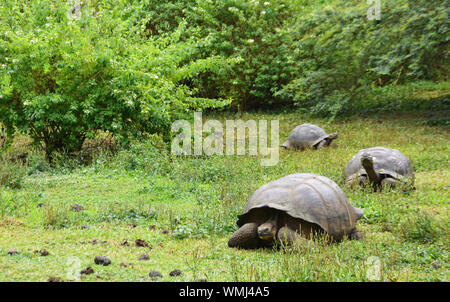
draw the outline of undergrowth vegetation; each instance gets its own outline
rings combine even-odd
[[[243,119],[280,119],[280,140],[285,139],[295,125],[308,121],[338,133],[338,148],[299,152],[280,150],[280,162],[274,167],[262,167],[258,156],[175,156],[168,151],[163,140],[157,136],[134,142],[130,149],[121,149],[114,153],[99,152],[88,162],[81,165],[69,157],[58,166],[54,164],[38,171],[36,157],[46,163],[43,151],[30,150],[34,157],[22,164],[21,188],[2,183],[0,194],[0,263],[9,273],[0,274],[0,280],[45,280],[51,275],[65,277],[66,264],[58,262],[58,256],[76,256],[88,267],[96,254],[106,254],[114,260],[109,268],[95,268],[95,276],[112,280],[143,281],[150,270],[157,269],[164,272],[178,268],[184,272],[179,280],[192,281],[203,279],[214,281],[442,281],[448,280],[449,225],[448,198],[448,167],[449,135],[447,127],[426,125],[430,112],[401,115],[381,115],[364,119],[352,118],[327,124],[326,120],[306,118],[289,112],[269,113],[258,112],[244,115]],[[305,241],[299,246],[247,251],[227,248],[227,240],[237,228],[236,221],[251,194],[261,185],[289,174],[303,172],[324,175],[335,181],[345,192],[353,206],[364,209],[364,215],[357,225],[365,234],[365,240],[328,244],[317,238],[315,244]],[[411,160],[416,172],[416,190],[406,192],[394,190],[374,193],[367,189],[351,189],[344,184],[343,169],[347,162],[359,149],[378,145],[397,148]],[[149,261],[137,261],[142,250],[132,244],[138,238],[146,240],[152,247]],[[13,247],[19,249],[27,261],[5,255]],[[52,254],[46,258],[33,254],[33,250],[45,247]],[[234,115],[207,115],[205,118],[224,120]],[[12,273],[25,269],[34,269],[26,275]],[[119,266],[120,262],[132,263],[133,269]],[[84,207],[81,211],[73,211],[74,204]],[[162,280],[171,281],[171,276],[165,276]],[[120,245],[127,240],[132,246]],[[43,260],[46,264],[46,272],[41,266]]]
[[[382,0],[381,20],[367,20],[368,3],[360,0],[173,0],[102,0],[66,1],[40,0],[5,0],[0,3],[0,281],[44,281],[54,277],[71,280],[67,273],[73,258],[88,268],[96,255],[108,255],[113,260],[109,267],[94,266],[95,272],[84,280],[147,281],[151,270],[160,270],[167,281],[448,281],[449,231],[449,165],[450,85],[448,79],[449,61],[449,11],[447,0]],[[365,211],[357,226],[365,235],[365,240],[329,244],[321,237],[292,246],[250,251],[227,248],[227,240],[237,228],[236,221],[251,194],[261,185],[292,173],[313,173],[329,177],[343,188],[352,205]],[[228,120],[280,120],[280,140],[286,139],[294,126],[311,122],[339,135],[338,147],[300,152],[282,150],[276,166],[261,166],[262,156],[176,156],[170,152],[172,123],[179,119],[192,121],[192,112],[203,111],[203,119]],[[380,192],[348,188],[342,175],[346,163],[358,150],[378,146],[398,149],[410,159],[416,173],[415,191],[392,190]],[[183,273],[173,278],[167,272],[180,268]],[[36,253],[43,247],[50,252],[46,257]],[[148,261],[138,260],[143,251],[149,254]],[[135,242],[147,241],[146,249]],[[19,252],[7,254],[13,247]]]

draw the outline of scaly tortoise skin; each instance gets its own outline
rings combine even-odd
[[[310,148],[317,149],[330,146],[335,138],[336,140],[338,136],[336,133],[331,134],[327,134],[323,129],[315,125],[306,123],[296,127],[291,133],[286,141],[282,145],[283,148],[298,150],[296,149],[304,150]],[[333,144],[334,146],[337,144]]]
[[[243,214],[239,215],[237,224],[240,228],[230,237],[228,247],[246,248],[250,249],[255,248],[271,246],[277,241],[290,245],[302,238],[311,239],[313,234],[326,232],[333,241],[340,241],[345,237],[352,239],[359,239],[362,235],[356,228],[356,222],[363,216],[363,211],[352,206],[344,193],[337,184],[327,177],[304,173],[289,175],[266,184],[257,189],[248,201]]]
[[[415,175],[414,170],[408,158],[402,154],[399,150],[380,147],[375,147],[367,149],[362,149],[354,156],[348,162],[344,172],[346,180],[349,185],[360,185],[364,186],[369,184],[376,190],[380,190],[384,187],[404,186],[405,187],[414,185]]]

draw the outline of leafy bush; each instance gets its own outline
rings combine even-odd
[[[190,60],[189,56],[197,46],[194,38],[180,42],[179,37],[183,24],[169,36],[159,39],[142,39],[139,28],[130,28],[130,24],[121,19],[126,4],[109,1],[98,1],[84,5],[80,19],[67,19],[68,6],[65,2],[43,1],[34,0],[29,2],[9,1],[1,4],[0,11],[0,68],[0,122],[5,125],[9,136],[17,131],[30,134],[38,144],[42,144],[50,161],[54,152],[72,152],[80,150],[86,138],[91,138],[100,130],[112,133],[119,142],[128,143],[130,138],[145,133],[163,133],[167,139],[172,120],[184,115],[188,110],[199,110],[203,108],[223,106],[226,102],[193,98],[191,89],[178,82],[210,69],[217,69],[227,62],[218,57],[208,57],[195,61]]]
[[[23,185],[23,181],[26,174],[26,170],[22,164],[13,163],[8,161],[2,160],[0,158],[0,188],[5,187],[13,189],[20,189]]]
[[[150,36],[166,34],[170,33],[176,30],[186,17],[187,12],[196,5],[197,0],[174,0],[170,1],[150,0],[146,0],[142,1],[130,1],[133,5],[128,5],[123,9],[122,18],[127,21],[130,26],[139,28],[144,36]]]
[[[118,1],[108,0],[87,1],[82,5],[80,17],[70,15],[67,1],[35,0],[7,0],[0,3],[0,124],[6,128],[8,138],[12,138],[16,132],[29,134],[45,150],[47,159],[51,161],[55,153],[79,152],[86,139],[93,138],[99,131],[109,133],[121,144],[128,144],[132,138],[158,133],[168,142],[170,135],[170,125],[174,120],[184,118],[190,111],[223,108],[233,101],[234,107],[243,110],[250,107],[271,107],[285,102],[294,104],[314,114],[331,116],[378,109],[397,110],[408,97],[407,91],[398,98],[391,87],[407,87],[418,80],[448,81],[449,19],[445,1],[410,0],[403,2],[391,0],[383,1],[381,21],[367,20],[368,5],[365,1],[353,0],[314,1],[296,0],[263,1],[231,0]],[[6,135],[1,130],[0,145]]]
[[[287,47],[290,41],[289,33],[284,25],[296,14],[292,1],[283,0],[279,1],[216,0],[209,1],[198,1],[195,9],[191,10],[187,17],[193,25],[199,28],[200,34],[206,38],[200,56],[216,55],[239,58],[240,63],[225,69],[221,73],[199,78],[192,84],[200,87],[200,92],[210,95],[216,93],[220,96],[233,98],[235,105],[243,110],[250,105],[264,106],[267,102],[272,103],[273,93],[289,82],[295,70],[292,60],[292,55]],[[216,92],[210,92],[212,86]]]
[[[297,64],[297,73],[292,81],[274,94],[278,97],[293,100],[298,106],[312,108],[313,113],[336,116],[350,107],[364,108],[365,103],[357,103],[366,92],[380,86],[395,85],[418,79],[439,80],[447,80],[449,35],[449,12],[443,1],[410,0],[406,2],[391,1],[383,1],[381,21],[369,21],[366,16],[368,7],[365,1],[353,1],[335,0],[331,4],[316,6],[311,13],[299,15],[290,33],[293,37],[290,47],[295,57],[293,61]]]
[[[445,1],[408,0],[406,4],[391,0],[382,2],[382,17],[380,21],[368,21],[367,16],[368,4],[363,1],[334,0],[330,3],[321,1],[265,1],[219,0],[198,1],[190,0],[178,0],[168,3],[142,2],[137,11],[128,13],[131,24],[138,24],[150,37],[166,35],[187,19],[187,25],[180,35],[181,40],[197,35],[199,47],[190,55],[200,58],[216,55],[235,59],[238,63],[213,72],[206,72],[182,82],[191,87],[195,87],[197,96],[233,98],[235,107],[242,109],[250,107],[271,107],[279,103],[294,103],[314,114],[331,116],[363,110],[369,107],[367,111],[381,109],[390,111],[397,110],[409,98],[392,100],[391,94],[384,100],[383,93],[390,90],[377,90],[378,87],[394,87],[421,79],[446,81],[448,65],[448,12],[445,8]]]

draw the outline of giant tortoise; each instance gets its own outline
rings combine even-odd
[[[308,148],[317,149],[325,147],[330,146],[333,140],[339,136],[335,133],[331,134],[327,134],[323,129],[315,125],[306,123],[296,127],[291,133],[286,141],[282,145],[283,148],[296,150],[298,149],[303,150]]]
[[[380,190],[384,187],[391,187],[399,185],[399,184],[403,186],[408,185],[413,186],[415,177],[414,170],[408,158],[399,151],[395,149],[390,149],[382,147],[375,147],[367,149],[363,149],[350,159],[346,167],[344,172],[347,183],[351,185],[358,184],[364,186],[370,183],[375,190]]]
[[[326,233],[332,241],[340,241],[345,237],[352,239],[359,239],[362,235],[356,228],[356,222],[363,216],[363,211],[352,206],[344,193],[335,182],[327,177],[306,173],[304,174],[292,174],[266,184],[257,189],[248,201],[243,214],[239,215],[237,224],[240,228],[232,235],[228,242],[228,247],[247,248],[271,247],[275,242],[281,242],[286,245],[290,245],[302,238],[311,239],[316,233]]]

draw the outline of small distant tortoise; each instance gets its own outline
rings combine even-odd
[[[333,140],[338,138],[338,135],[335,133],[331,134],[327,134],[323,129],[315,125],[306,123],[296,127],[291,133],[286,141],[281,146],[288,149],[298,149],[303,150],[309,148],[317,149],[330,146]],[[337,144],[333,144],[334,146]]]
[[[292,174],[271,182],[262,186],[250,197],[243,214],[238,216],[237,224],[240,228],[232,235],[228,242],[228,247],[233,247],[249,249],[272,246],[277,241],[289,245],[302,238],[311,239],[314,234],[327,233],[332,241],[340,241],[345,237],[352,239],[359,239],[363,236],[356,228],[356,222],[363,216],[363,211],[352,206],[344,193],[335,182],[326,177],[310,174]]]
[[[351,185],[358,184],[363,186],[370,183],[376,191],[377,190],[386,187],[391,187],[400,185],[404,186],[409,185],[413,186],[415,178],[414,170],[408,158],[399,151],[395,149],[390,149],[382,147],[374,147],[372,148],[360,150],[355,156],[350,159],[345,169],[345,176],[347,183]]]

